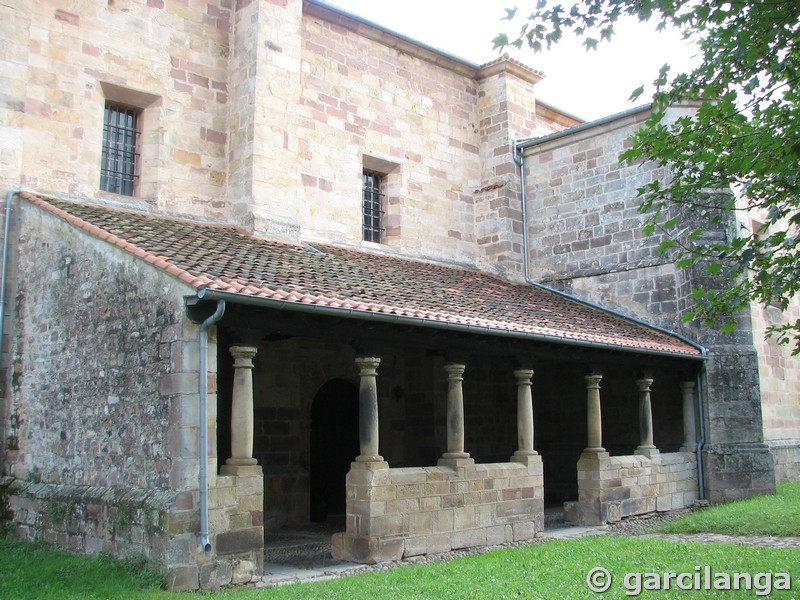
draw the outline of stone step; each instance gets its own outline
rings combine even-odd
[[[314,566],[332,561],[331,554],[331,546],[330,542],[311,542],[307,543],[289,543],[285,545],[270,545],[265,547],[264,556],[265,563],[279,564],[305,567]]]

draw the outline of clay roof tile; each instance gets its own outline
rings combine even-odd
[[[515,331],[560,339],[694,356],[702,351],[681,338],[540,287],[512,282],[484,272],[316,243],[313,247],[253,237],[230,225],[217,224],[116,207],[41,198],[25,192],[22,197],[92,235],[113,244],[194,287],[272,299],[374,313],[391,314],[500,331]]]

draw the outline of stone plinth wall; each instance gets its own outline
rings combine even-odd
[[[543,529],[543,479],[541,457],[533,456],[525,462],[482,464],[454,467],[376,468],[355,462],[347,477],[347,531],[333,537],[333,553],[335,558],[369,564],[418,555],[439,553],[460,548],[494,545],[533,538]]]
[[[220,475],[216,477],[216,484],[209,489],[209,529],[211,533],[211,553],[199,559],[199,568],[189,562],[186,568],[186,584],[180,587],[187,589],[212,587],[249,582],[253,576],[259,576],[263,570],[264,529],[263,524],[264,480],[260,466],[248,467],[238,467],[240,475]],[[199,511],[195,509],[192,513],[198,521],[189,531],[192,549],[197,548],[197,533],[199,529]]]
[[[583,453],[578,463],[579,501],[565,503],[565,516],[571,522],[583,524],[598,524],[618,522],[625,517],[657,511],[664,511],[688,507],[697,499],[697,471],[696,454],[689,452],[658,454],[651,457],[637,455],[629,456],[611,456],[606,452],[595,453]]]
[[[772,454],[775,467],[775,477],[776,483],[781,483],[795,481],[800,481],[800,439],[795,439],[791,440],[784,440],[768,441],[766,444]]]
[[[263,569],[263,477],[259,474],[245,477],[219,476],[209,495],[209,524],[212,546],[211,553],[205,554],[199,546],[200,521],[197,492],[184,492],[36,483],[6,477],[0,480],[0,495],[4,496],[17,536],[23,539],[42,540],[79,553],[92,554],[103,552],[119,557],[143,555],[161,564],[167,587],[176,591],[247,582]]]
[[[130,490],[97,486],[79,486],[28,482],[8,477],[0,480],[0,492],[6,496],[8,509],[18,537],[33,540],[42,540],[76,552],[91,554],[103,552],[119,556],[142,554],[154,560],[162,561],[167,552],[165,541],[171,526],[171,513],[176,504],[179,493],[167,490]]]

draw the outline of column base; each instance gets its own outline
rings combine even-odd
[[[583,453],[605,453],[606,449],[602,447],[588,447],[583,450]]]
[[[225,460],[225,465],[240,466],[251,466],[257,464],[257,459],[251,457],[247,458],[242,458],[232,457]]]
[[[696,453],[697,451],[697,446],[698,445],[695,444],[691,445],[683,445],[681,446],[679,451],[682,452],[687,452]]]
[[[355,459],[356,462],[384,462],[384,458],[380,455],[358,455]]]
[[[437,466],[445,466],[454,468],[470,466],[475,464],[474,458],[473,460],[468,453],[446,453],[437,461]]]
[[[515,454],[510,458],[510,462],[521,464],[527,467],[530,474],[542,476],[543,472],[543,465],[542,458],[537,452],[536,454],[522,455]]]
[[[220,469],[220,475],[227,475],[248,477],[253,476],[261,476],[264,474],[261,466],[256,464],[254,465],[234,465],[225,463]]]
[[[360,460],[356,459],[355,461],[351,462],[351,469],[358,469],[371,471],[383,469],[389,469],[390,467],[389,463],[385,461],[380,456],[381,460],[372,461]]]
[[[518,450],[514,452],[513,456],[518,457],[534,456],[538,455],[538,452],[534,450],[535,451],[522,450]]]
[[[654,446],[640,446],[634,451],[634,455],[639,455],[648,457],[652,457],[660,455],[660,451]]]

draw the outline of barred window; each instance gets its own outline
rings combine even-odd
[[[101,177],[100,188],[105,191],[130,196],[134,195],[138,174],[137,169],[138,155],[137,148],[139,111],[129,107],[107,103],[105,109],[101,166]]]
[[[365,170],[363,173],[363,217],[362,222],[363,236],[363,240],[378,243],[382,242],[384,228],[383,219],[384,209],[383,211],[384,195],[383,189],[384,181],[384,176],[379,173]]]

